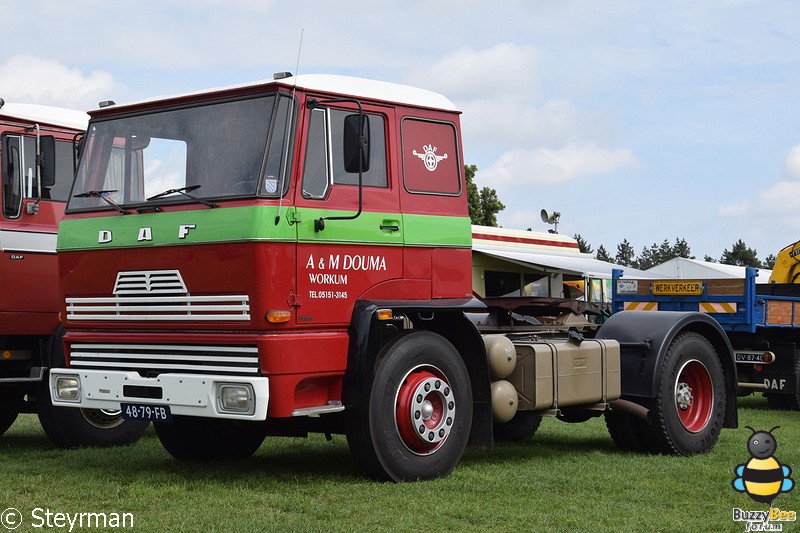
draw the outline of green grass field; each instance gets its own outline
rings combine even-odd
[[[42,517],[48,508],[52,513],[133,513],[135,531],[454,531],[511,531],[672,532],[745,531],[746,523],[732,521],[732,509],[768,510],[731,487],[734,467],[749,460],[746,425],[768,430],[778,425],[776,458],[795,469],[792,478],[800,482],[800,413],[767,410],[764,400],[753,397],[740,400],[740,430],[726,430],[710,454],[687,458],[619,453],[608,435],[602,417],[582,424],[567,424],[547,418],[534,438],[522,444],[498,444],[493,451],[468,450],[455,472],[444,480],[402,484],[380,483],[361,477],[352,460],[344,437],[337,436],[329,443],[320,435],[307,439],[269,438],[252,459],[238,463],[186,464],[177,462],[162,449],[151,428],[140,442],[128,448],[58,450],[47,440],[34,415],[23,415],[0,440],[0,510],[13,507],[22,512],[23,525],[14,531],[69,531],[69,526],[47,530],[32,514]],[[799,489],[777,497],[773,506],[800,512]],[[800,531],[800,522],[784,523],[784,531]]]

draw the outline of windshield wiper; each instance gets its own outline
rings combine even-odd
[[[78,198],[86,198],[93,197],[100,198],[108,204],[112,206],[119,212],[124,215],[130,214],[129,212],[109,198],[107,195],[111,193],[118,192],[117,190],[94,190],[73,195],[73,197]]]
[[[187,193],[202,187],[198,184],[179,188],[173,188],[157,194],[146,199],[148,202],[152,200],[173,194],[180,194],[189,198],[210,208],[218,207],[218,204],[209,201]]]

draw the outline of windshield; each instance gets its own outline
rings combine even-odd
[[[68,206],[68,210],[93,209],[114,209],[114,205],[131,206],[191,201],[192,197],[202,199],[251,196],[277,197],[286,190],[284,161],[288,152],[288,127],[291,100],[288,96],[271,96],[171,110],[92,123],[85,139],[84,150]],[[172,189],[191,190],[191,195],[163,194]]]

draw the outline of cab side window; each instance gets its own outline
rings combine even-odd
[[[23,198],[39,198],[39,188],[36,181],[36,141],[34,137],[15,135],[5,135],[2,139],[2,192],[3,214],[6,218],[16,218],[20,215]],[[68,141],[55,140],[55,154],[46,154],[45,165],[54,165],[55,174],[53,182],[41,184],[41,199],[46,200],[67,201],[74,175],[72,143]]]
[[[326,108],[316,108],[311,111],[303,175],[302,189],[304,198],[321,199],[326,197],[332,185],[358,186],[358,173],[347,172],[343,156],[344,146],[344,131],[345,117],[352,115],[354,111]],[[368,169],[362,173],[362,184],[366,187],[388,188],[386,153],[385,121],[382,116],[374,114],[366,114],[369,124],[370,148]]]
[[[6,218],[15,218],[19,216],[20,212],[22,197],[22,178],[25,164],[22,139],[20,136],[7,135],[3,137],[2,148],[2,179],[3,213]]]

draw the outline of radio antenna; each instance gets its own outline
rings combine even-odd
[[[292,89],[290,107],[286,117],[285,128],[285,137],[282,157],[283,161],[283,166],[278,184],[279,200],[279,208],[274,223],[276,226],[279,224],[282,212],[283,190],[288,166],[289,144],[291,133],[291,125],[294,114],[296,89],[297,85],[297,78],[299,74],[299,68],[304,32],[302,27],[299,41],[294,78]],[[290,225],[293,225],[294,221],[290,221]]]

